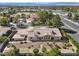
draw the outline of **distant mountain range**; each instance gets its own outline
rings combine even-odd
[[[10,2],[2,2],[4,3],[0,3],[0,6],[79,6],[79,2],[14,2],[16,3]]]

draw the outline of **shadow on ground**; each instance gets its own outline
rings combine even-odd
[[[77,33],[77,32],[71,29],[62,28],[65,32],[73,34]]]

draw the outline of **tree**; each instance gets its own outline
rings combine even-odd
[[[70,8],[64,8],[65,11],[70,11]]]
[[[13,51],[15,50],[10,50],[10,51],[5,53],[5,56],[16,56],[15,52]]]
[[[49,11],[44,10],[40,10],[36,12],[38,13],[37,14],[39,18],[40,22],[38,22],[46,25],[48,25],[48,22],[51,18],[52,20],[53,14],[51,10]]]
[[[21,16],[20,15],[16,15],[16,17],[18,20]]]
[[[20,17],[20,15],[16,15],[16,16],[12,18],[12,22],[14,23],[18,23],[17,22]]]
[[[33,51],[34,53],[38,53],[40,51],[38,49],[34,49]]]
[[[16,12],[17,11],[13,8],[10,8],[9,13],[10,14],[15,14]]]
[[[48,12],[48,16],[49,20],[52,19],[53,15],[54,16],[51,10]]]
[[[48,52],[46,48],[44,46],[42,49],[41,55],[43,56],[47,56],[48,54]]]
[[[39,10],[37,13],[38,17],[39,15],[40,22],[44,23],[45,25],[45,23],[48,18],[48,12],[44,10]]]
[[[47,51],[45,47],[43,47],[42,50],[42,52],[46,52]]]
[[[60,55],[60,52],[58,48],[53,48],[48,52],[48,56],[56,56]]]
[[[5,17],[6,15],[6,13],[2,13],[2,16]]]
[[[26,14],[21,14],[21,18],[27,19],[26,18]]]
[[[15,48],[14,51],[16,55],[19,55],[19,49]]]
[[[34,49],[33,52],[35,56],[39,56],[39,50],[38,49]]]
[[[75,14],[73,19],[76,21],[79,20],[79,15],[77,14]]]
[[[3,36],[7,36],[8,37],[12,32],[12,30],[8,30],[4,35],[3,33]]]
[[[0,36],[0,43],[4,42],[7,38],[6,36]]]
[[[68,18],[71,19],[72,17],[72,13],[68,13]]]
[[[14,17],[12,20],[13,23],[17,23],[18,17]]]
[[[18,56],[19,54],[19,49],[12,49],[14,50],[10,50],[10,51],[5,53],[6,56]]]
[[[55,15],[52,19],[48,21],[48,26],[59,27],[60,21],[60,17],[57,15]]]
[[[77,43],[77,51],[76,51],[79,56],[79,43]]]
[[[60,19],[61,20],[59,16],[60,15],[53,15],[52,11],[51,10],[49,11],[43,10],[39,10],[37,13],[37,14],[39,18],[39,20],[35,21],[34,21],[32,25],[44,25],[56,27],[59,27],[60,23]]]
[[[26,15],[27,20],[29,17],[30,19],[30,14]]]
[[[12,44],[13,49],[4,54],[7,56],[18,56],[19,54],[19,49],[17,48],[13,45]]]
[[[0,19],[0,25],[4,26],[8,25],[8,18],[6,17],[2,17],[4,18]]]

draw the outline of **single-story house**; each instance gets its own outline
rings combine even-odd
[[[30,40],[34,41],[39,40],[60,40],[62,36],[58,28],[54,28],[44,27],[36,27],[36,28],[32,30],[34,31],[30,31],[27,36],[27,39]]]
[[[24,40],[25,36],[27,36],[26,39],[30,41],[34,41],[43,40],[60,40],[62,36],[58,28],[54,28],[44,27],[35,27],[31,29],[19,29],[15,35],[13,37],[14,40]]]

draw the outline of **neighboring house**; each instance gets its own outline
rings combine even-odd
[[[34,13],[30,15],[30,19],[31,18],[35,19],[38,18],[37,14]]]
[[[27,23],[22,20],[24,19],[19,19],[18,23],[17,24],[18,27],[22,28],[26,28],[27,27]]]
[[[22,18],[18,19],[17,23],[18,27],[20,27],[25,28],[23,27],[27,28],[25,27],[30,26],[33,21],[36,20],[37,16],[36,14],[31,14],[30,13],[29,18],[24,19]]]
[[[18,23],[17,24],[18,27],[25,28],[31,25],[31,23],[35,20],[33,18],[30,18],[26,19],[26,22],[23,21],[23,19],[19,19]]]
[[[33,18],[29,18],[25,20],[28,22],[26,23],[30,24],[35,20]]]

